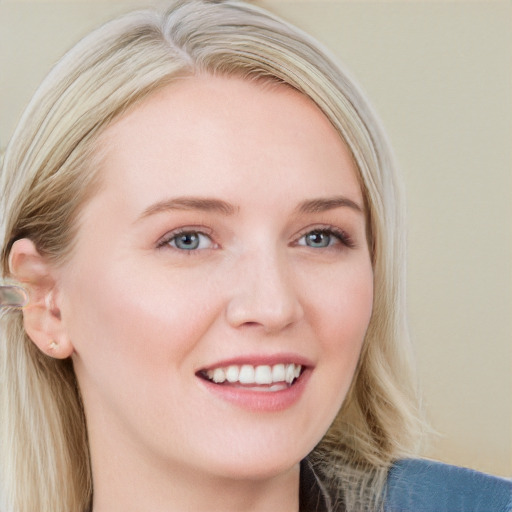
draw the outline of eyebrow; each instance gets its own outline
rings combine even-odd
[[[300,213],[304,214],[313,213],[318,213],[342,207],[347,207],[356,211],[364,215],[364,208],[354,201],[344,196],[336,196],[334,197],[313,199],[305,201],[299,204],[296,210]]]
[[[161,212],[165,212],[171,210],[198,210],[208,212],[216,212],[225,215],[233,215],[238,209],[229,203],[218,199],[195,197],[179,197],[160,201],[146,208],[139,218],[141,219]]]
[[[225,201],[213,198],[189,197],[179,197],[160,201],[150,206],[144,210],[139,219],[142,219],[155,214],[172,210],[196,210],[208,212],[214,212],[226,215],[232,215],[239,211],[239,207],[236,207]],[[360,213],[364,213],[363,208],[356,202],[343,196],[335,196],[335,197],[311,199],[304,201],[297,206],[296,211],[301,214],[318,213],[342,207],[348,207]]]

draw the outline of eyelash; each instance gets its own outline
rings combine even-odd
[[[184,235],[197,235],[206,237],[211,240],[211,234],[205,232],[199,229],[191,227],[186,227],[171,232],[165,235],[157,244],[157,249],[170,248],[184,254],[191,255],[199,251],[196,249],[181,249],[177,247],[170,245],[171,242]]]
[[[328,227],[321,227],[309,228],[305,231],[303,231],[298,240],[300,240],[309,234],[315,233],[327,235],[332,236],[336,239],[343,245],[350,249],[355,248],[356,246],[355,242],[349,234],[343,230],[330,226]],[[323,248],[325,249],[332,248],[331,244]]]
[[[205,249],[183,249],[170,245],[171,242],[181,236],[186,235],[194,235],[205,236],[211,240],[211,234],[205,232],[193,227],[186,227],[171,232],[164,236],[157,244],[157,249],[168,247],[172,249],[188,255],[191,255]],[[314,248],[316,247],[307,246],[307,244],[300,244],[297,242],[309,234],[316,233],[331,236],[338,240],[343,245],[350,249],[357,247],[351,236],[343,230],[331,226],[329,227],[323,227],[309,228],[301,233],[294,243],[293,245],[299,245]],[[330,244],[325,247],[317,247],[316,249],[326,249],[338,244]],[[217,245],[212,242],[215,249]]]

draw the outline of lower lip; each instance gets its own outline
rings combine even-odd
[[[276,412],[284,410],[291,407],[298,402],[303,393],[311,374],[311,370],[305,369],[297,380],[289,387],[285,389],[277,391],[260,391],[252,389],[246,389],[241,387],[223,386],[198,377],[207,390],[219,397],[244,409],[256,412]]]

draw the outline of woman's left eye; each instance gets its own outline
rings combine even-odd
[[[211,238],[206,234],[196,231],[184,231],[174,234],[167,238],[159,244],[160,246],[169,245],[176,249],[186,251],[191,251],[211,248],[213,245]]]
[[[348,246],[353,246],[347,234],[341,233],[337,233],[330,229],[316,229],[305,234],[298,240],[297,245],[306,246],[313,248],[326,248],[341,243]]]

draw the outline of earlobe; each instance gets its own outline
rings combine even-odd
[[[21,239],[14,242],[10,252],[9,261],[9,268],[12,276],[26,288],[29,298],[28,305],[23,308],[24,328],[28,335],[41,351],[50,356],[57,358],[67,358],[73,353],[73,347],[66,333],[62,320],[58,303],[58,289],[55,271],[44,256],[40,254],[33,242],[28,239]]]

